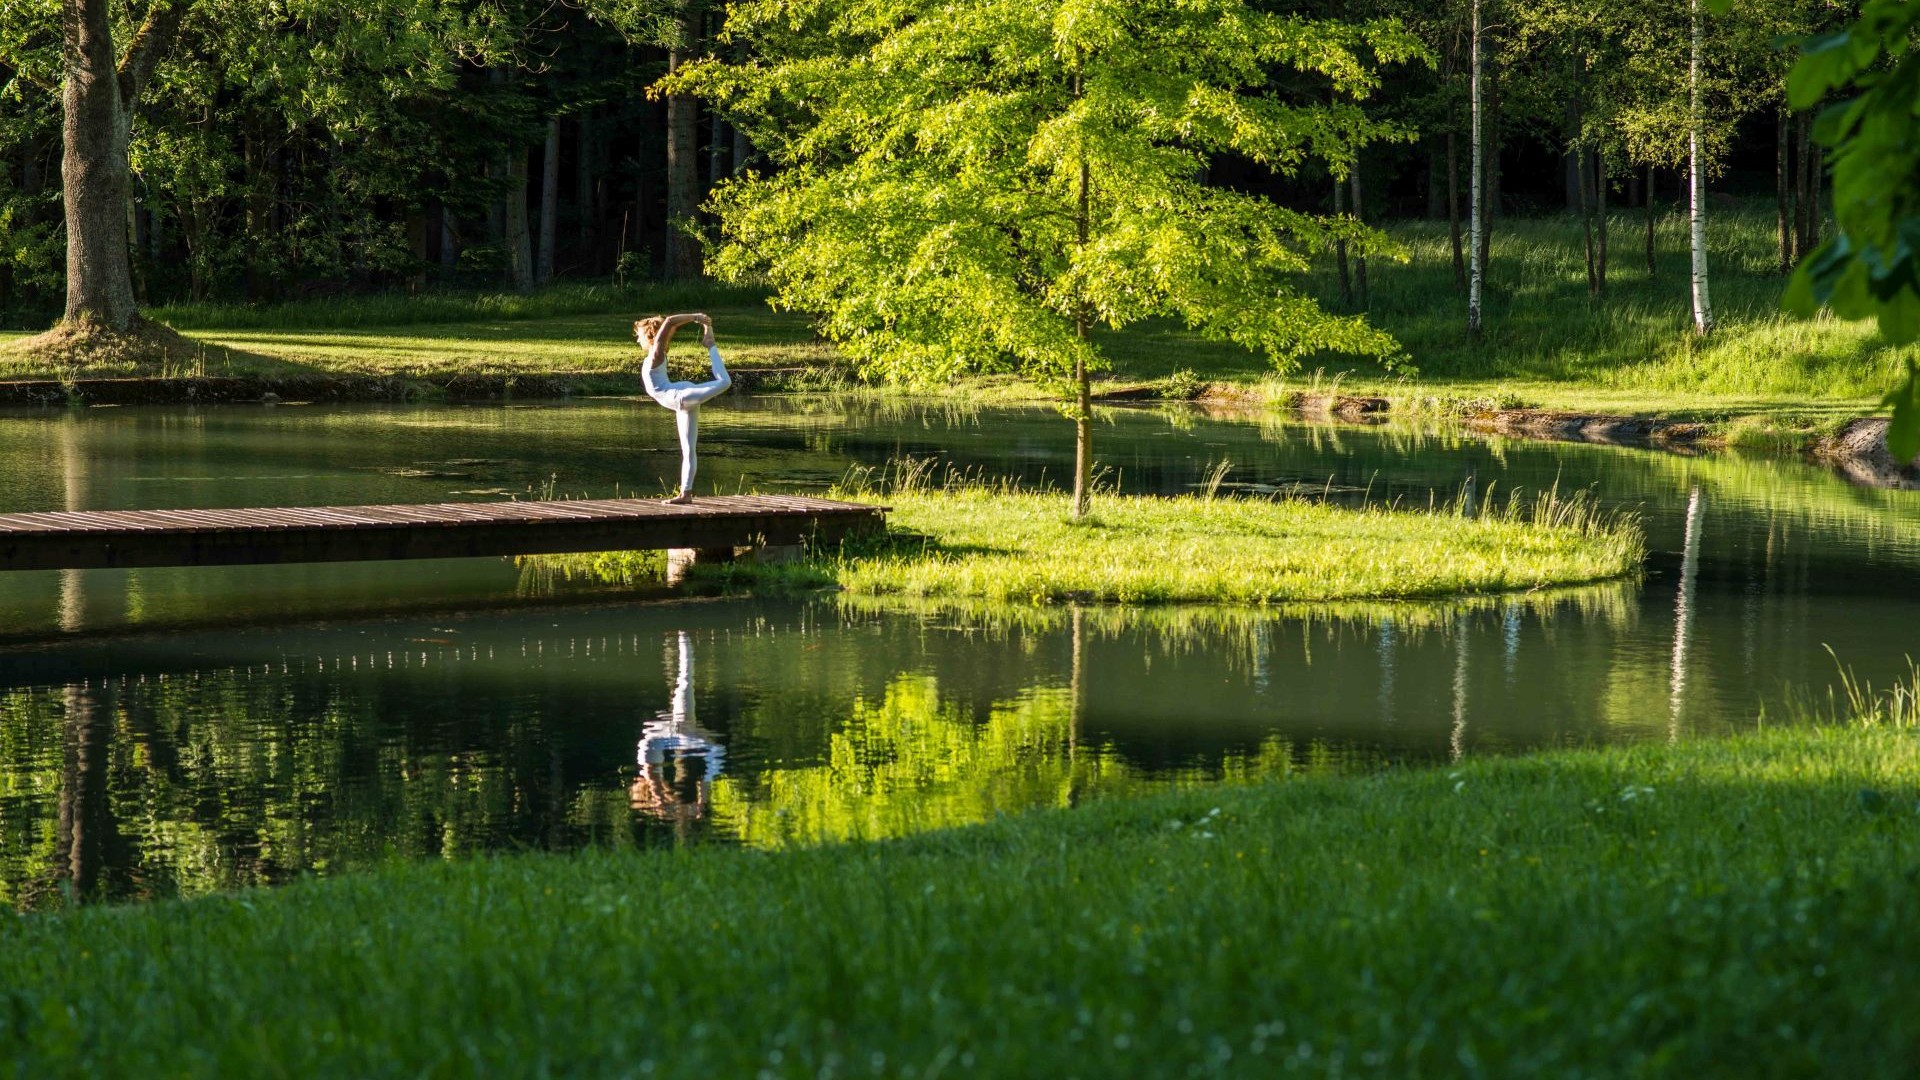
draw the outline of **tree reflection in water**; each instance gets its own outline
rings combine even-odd
[[[1270,611],[1223,609],[872,607],[835,600],[636,605],[367,622],[64,642],[59,648],[0,652],[0,907],[43,908],[75,900],[164,897],[234,889],[412,859],[456,858],[481,852],[718,841],[768,847],[894,836],[1140,790],[1374,766],[1385,760],[1446,755],[1448,730],[1428,707],[1461,672],[1461,634],[1503,633],[1512,606],[1525,611],[1529,642],[1549,625],[1631,623],[1633,609],[1608,591],[1452,605]],[[1473,681],[1474,746],[1489,736],[1532,739],[1539,723],[1506,724],[1511,702],[1534,688]],[[1397,715],[1382,725],[1377,703],[1383,661],[1395,668]],[[1547,718],[1576,732],[1602,731],[1591,711]],[[634,725],[634,701],[662,710]]]

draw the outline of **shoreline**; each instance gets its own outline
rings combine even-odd
[[[638,377],[624,372],[554,371],[550,372],[464,373],[442,380],[406,376],[332,374],[0,380],[0,407],[27,407],[324,402],[515,401],[564,400],[579,396],[640,394]],[[1179,402],[1283,411],[1305,419],[1371,425],[1402,419],[1436,418],[1478,433],[1539,440],[1648,448],[1682,454],[1728,449],[1735,444],[1716,424],[1691,420],[1521,406],[1432,411],[1381,396],[1293,390],[1276,399],[1241,384],[1211,383],[1194,395],[1170,394],[1158,384],[1116,383],[1094,388],[1094,402],[1113,405]],[[1832,468],[1851,482],[1870,487],[1920,491],[1920,461],[1902,467],[1885,449],[1886,418],[1862,415],[1845,421],[1831,434],[1806,433],[1781,442],[1770,452],[1800,457]],[[736,388],[751,393],[820,392],[818,371],[803,367],[740,367],[732,372]]]

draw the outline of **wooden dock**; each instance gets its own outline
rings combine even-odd
[[[181,510],[88,511],[0,514],[0,571],[295,563],[496,556],[617,550],[698,549],[703,551],[833,540],[884,527],[884,508],[816,498],[754,495],[701,498],[684,505],[633,499]]]

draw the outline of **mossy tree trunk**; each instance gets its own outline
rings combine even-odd
[[[68,0],[61,13],[65,67],[62,91],[64,151],[62,161],[63,196],[68,237],[65,320],[71,327],[90,326],[121,334],[133,331],[140,321],[133,280],[127,210],[131,189],[129,153],[134,107],[159,58],[170,45],[187,3],[156,5],[139,28],[124,61],[115,49],[109,0]]]

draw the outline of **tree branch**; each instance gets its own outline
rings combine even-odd
[[[0,54],[0,89],[13,80],[17,80],[49,94],[57,94],[59,89],[57,85],[36,77],[3,54]]]
[[[130,109],[136,102],[159,62],[170,48],[191,0],[155,0],[120,64],[117,73],[122,97]]]

